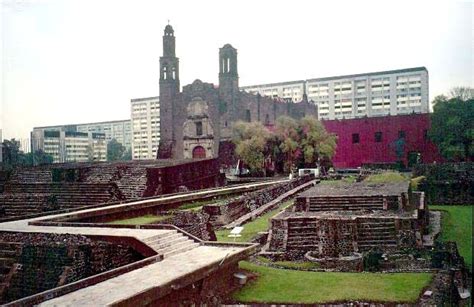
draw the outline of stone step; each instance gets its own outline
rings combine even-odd
[[[172,250],[163,254],[163,257],[166,258],[170,257],[174,255],[188,251],[198,247],[201,244],[197,243],[192,243],[192,244],[184,246],[180,248]]]
[[[396,245],[397,243],[392,237],[392,240],[359,240],[357,241],[359,245],[370,245],[374,244],[385,245]]]
[[[2,250],[4,249],[0,250],[0,258],[6,258],[15,257],[17,255],[17,251],[15,250]]]
[[[170,239],[166,239],[158,241],[156,241],[148,245],[156,251],[165,248],[169,246],[173,246],[174,244],[178,244],[182,242],[184,242],[189,239],[188,238],[184,236],[179,236],[181,237],[175,237]]]
[[[302,244],[298,245],[287,245],[287,250],[291,250],[306,249],[310,249],[314,248],[314,249],[318,248],[319,244]]]
[[[142,240],[143,242],[147,243],[153,241],[155,241],[160,238],[166,238],[178,235],[181,235],[178,231],[174,230],[170,230],[165,232],[164,232],[160,234],[149,237]]]
[[[195,242],[186,238],[186,240],[180,241],[162,248],[156,249],[159,254],[163,254],[163,255],[177,249],[180,249],[187,246],[194,244]]]

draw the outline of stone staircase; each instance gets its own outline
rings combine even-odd
[[[162,255],[165,259],[169,257],[195,248],[201,244],[192,240],[178,231],[174,230],[164,234],[162,234],[151,237],[142,241],[145,243],[159,254]]]
[[[318,249],[319,238],[317,228],[318,221],[313,219],[303,219],[292,219],[288,221],[288,231],[287,246],[287,250],[299,250],[303,251],[316,250]]]
[[[311,197],[309,200],[309,212],[326,211],[332,211],[355,210],[383,210],[384,199],[383,196],[333,196],[329,197]]]
[[[19,268],[18,259],[21,253],[22,243],[6,242],[0,242],[0,303],[2,303],[5,290],[7,290],[13,277]]]
[[[29,168],[27,169],[19,169],[13,172],[9,181],[9,182],[14,183],[26,183],[47,182],[52,182],[52,175],[51,170],[47,169],[35,168]]]
[[[365,251],[369,250],[373,248],[378,248],[397,247],[397,242],[395,224],[393,220],[385,219],[372,219],[361,221],[358,225],[358,231],[357,229],[358,237],[358,246],[360,251]]]
[[[3,208],[6,217],[13,217],[29,215],[43,212],[42,208],[45,203],[47,198],[49,194],[37,194],[33,195],[29,194],[21,193],[19,194],[0,194],[0,208]]]

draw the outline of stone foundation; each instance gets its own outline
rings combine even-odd
[[[8,244],[16,246],[17,250],[16,254],[10,253],[4,265],[8,264],[12,269],[17,267],[9,279],[7,285],[0,297],[0,304],[15,300],[79,280],[106,271],[143,259],[142,256],[129,247],[100,241],[95,241],[80,235],[47,234],[39,233],[19,233],[1,232],[0,241],[2,245]]]
[[[211,223],[215,226],[220,226],[225,225],[254,210],[262,206],[276,198],[300,185],[313,179],[313,176],[305,176],[293,180],[287,183],[282,183],[260,190],[242,195],[223,204],[209,205],[205,205],[202,210],[204,213],[209,214]]]

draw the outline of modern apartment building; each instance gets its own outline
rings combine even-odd
[[[131,150],[131,120],[117,120],[115,121],[110,121],[91,123],[78,124],[58,125],[54,126],[34,127],[33,131],[39,130],[50,131],[57,131],[80,132],[88,133],[89,132],[97,133],[101,133],[105,135],[105,139],[107,143],[114,139],[115,139],[129,150]],[[32,136],[31,143],[35,142]],[[31,147],[34,148],[33,144]]]
[[[146,98],[131,99],[131,123],[133,140],[132,138],[132,156],[133,160],[154,159],[157,157],[157,152],[160,139],[160,108],[159,97],[150,97]]]
[[[31,134],[32,146],[32,151],[41,150],[53,157],[53,163],[76,162],[99,161],[106,161],[107,157],[107,150],[105,134],[103,133],[68,131],[59,129],[53,130],[35,128]]]
[[[264,96],[277,97],[296,102],[301,101],[304,94],[318,106],[318,115],[320,119],[346,119],[364,117],[372,117],[418,113],[429,113],[429,87],[428,72],[425,66],[405,69],[321,78],[287,82],[241,87],[242,90],[254,93],[259,93]]]
[[[116,121],[111,121],[92,123],[80,124],[76,125],[77,127],[77,132],[87,132],[104,133],[107,143],[114,139],[121,144],[127,148],[127,150],[131,150],[132,135],[131,130],[131,120],[118,120]]]

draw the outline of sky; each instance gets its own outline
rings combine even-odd
[[[168,20],[175,30],[176,42],[176,53],[180,60],[180,79],[182,87],[196,79],[218,84],[218,49],[228,42],[238,49],[239,82],[241,86],[424,66],[429,70],[430,100],[456,86],[473,86],[474,54],[473,22],[474,8],[472,1],[302,1],[298,0],[276,1],[219,0],[215,1],[66,0],[0,0],[1,4],[1,78],[0,125],[4,139],[27,139],[32,127],[126,119],[130,118],[130,99],[159,95],[159,58],[162,53],[162,34]]]

